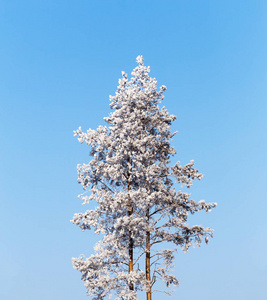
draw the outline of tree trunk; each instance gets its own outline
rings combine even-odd
[[[129,272],[130,274],[133,270],[133,250],[134,242],[132,236],[132,231],[133,230],[129,229]],[[133,213],[133,207],[131,201],[130,195],[129,195],[131,184],[130,180],[131,170],[128,169],[127,172],[127,181],[128,199],[128,217],[131,217]],[[131,291],[134,290],[134,286],[131,282],[129,285],[129,288]],[[128,156],[127,161],[130,165],[132,165],[132,161],[130,157],[131,156]]]
[[[133,271],[133,241],[132,234],[131,230],[129,230],[129,273]],[[129,288],[130,290],[134,290],[134,288],[133,284],[129,284]],[[132,214],[132,209],[130,210],[128,210],[128,216],[131,216]]]
[[[146,234],[146,269],[146,278],[148,282],[148,286],[149,288],[146,294],[147,294],[147,300],[151,300],[152,299],[151,290],[151,284],[150,267],[150,231],[147,231]],[[147,219],[147,223],[149,226],[149,210],[148,210],[146,215]]]
[[[130,228],[129,230],[129,273],[133,271],[133,248],[134,242],[132,236],[132,232]],[[128,216],[131,217],[133,213],[133,208],[131,202],[130,196],[129,193],[130,189],[130,185],[129,180],[127,184],[129,198],[128,199]],[[131,282],[129,285],[129,289],[132,290],[134,290],[134,286]]]

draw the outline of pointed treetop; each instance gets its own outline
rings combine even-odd
[[[142,55],[138,55],[140,56],[137,56],[136,61],[138,65],[144,65],[143,60],[144,62],[144,59]]]

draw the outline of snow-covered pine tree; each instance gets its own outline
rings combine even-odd
[[[190,226],[186,223],[189,215],[201,210],[209,211],[216,206],[216,202],[208,204],[203,200],[196,202],[190,198],[190,194],[181,190],[176,191],[175,182],[188,188],[192,185],[192,181],[203,177],[194,166],[193,161],[183,167],[177,162],[174,166],[170,167],[170,157],[176,153],[175,149],[170,145],[170,140],[175,134],[170,132],[170,125],[177,117],[170,115],[164,107],[160,109],[158,105],[164,98],[165,86],[161,86],[157,92],[157,81],[149,76],[150,68],[143,65],[143,56],[137,56],[137,67],[133,70],[131,80],[124,71],[115,96],[110,96],[112,113],[104,119],[109,127],[100,126],[96,131],[90,129],[86,132],[82,132],[81,128],[74,132],[80,142],[86,142],[91,148],[90,154],[93,158],[88,164],[78,165],[78,182],[82,184],[84,192],[80,197],[86,205],[96,200],[97,207],[82,213],[75,214],[72,222],[80,226],[82,230],[94,228],[96,233],[103,233],[103,238],[95,247],[95,253],[88,258],[73,258],[74,268],[80,271],[88,293],[96,299],[103,299],[107,296],[115,296],[119,300],[125,299],[137,300],[137,290],[146,290],[147,300],[151,300],[154,285],[158,279],[163,280],[168,288],[172,285],[177,286],[179,281],[170,272],[174,258],[175,247],[164,249],[159,247],[160,243],[170,242],[186,251],[193,244],[199,246],[205,237],[206,244],[212,235],[212,230],[198,225]],[[144,270],[140,270],[140,264],[144,266]],[[144,256],[144,264],[140,263]]]

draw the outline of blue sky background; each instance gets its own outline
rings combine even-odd
[[[173,143],[178,152],[176,158],[184,164],[193,159],[205,178],[196,184],[192,194],[194,199],[218,202],[218,207],[211,213],[191,216],[190,224],[201,224],[215,229],[215,236],[208,246],[204,245],[185,254],[181,251],[177,253],[175,272],[181,283],[171,299],[196,300],[267,300],[267,245],[266,162],[267,26],[267,1],[206,0],[176,1],[81,0],[77,1],[50,0],[0,1],[0,157],[0,300],[79,300],[88,299],[78,271],[72,269],[71,258],[81,254],[90,255],[93,245],[99,239],[90,232],[83,232],[69,222],[74,213],[86,210],[77,196],[83,190],[76,182],[76,164],[88,161],[88,148],[79,144],[72,132],[81,125],[84,130],[103,124],[103,117],[109,114],[109,95],[114,94],[122,69],[128,73],[136,66],[135,57],[142,53],[146,65],[151,65],[151,75],[168,88],[164,102],[169,112],[179,117],[171,129],[179,131]],[[153,300],[169,299],[161,294],[156,294]]]

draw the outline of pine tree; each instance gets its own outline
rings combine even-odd
[[[137,299],[137,291],[146,291],[147,300],[151,300],[153,288],[158,279],[164,280],[167,288],[178,285],[178,281],[174,275],[170,273],[174,259],[174,253],[179,245],[186,252],[189,247],[195,244],[199,247],[204,237],[206,244],[212,235],[212,230],[198,225],[188,226],[187,221],[189,215],[201,210],[209,211],[216,206],[216,202],[208,204],[203,200],[196,202],[190,198],[190,194],[176,189],[177,183],[190,188],[194,179],[200,180],[203,176],[194,167],[193,161],[182,167],[178,161],[174,166],[170,167],[170,159],[176,152],[169,142],[175,134],[170,132],[170,125],[177,118],[173,115],[169,115],[165,107],[159,108],[159,104],[164,98],[166,87],[162,86],[157,91],[157,81],[149,76],[150,68],[143,65],[143,56],[137,56],[137,62],[138,66],[133,70],[131,80],[124,71],[115,96],[110,96],[112,113],[104,119],[107,123],[108,127],[99,126],[97,130],[89,130],[82,132],[81,128],[74,132],[80,142],[85,142],[90,146],[92,159],[88,164],[78,165],[78,182],[83,185],[84,193],[80,197],[84,204],[89,204],[93,201],[97,202],[97,207],[82,213],[75,214],[72,222],[78,225],[83,230],[94,228],[95,233],[104,235],[102,240],[98,242],[95,248],[96,253],[87,258],[82,257],[73,259],[74,268],[80,271],[89,295],[99,300],[105,297],[114,295],[118,299],[126,299],[133,300]],[[159,244],[172,243],[174,247],[160,249]],[[144,270],[140,270],[140,265],[144,266]]]

